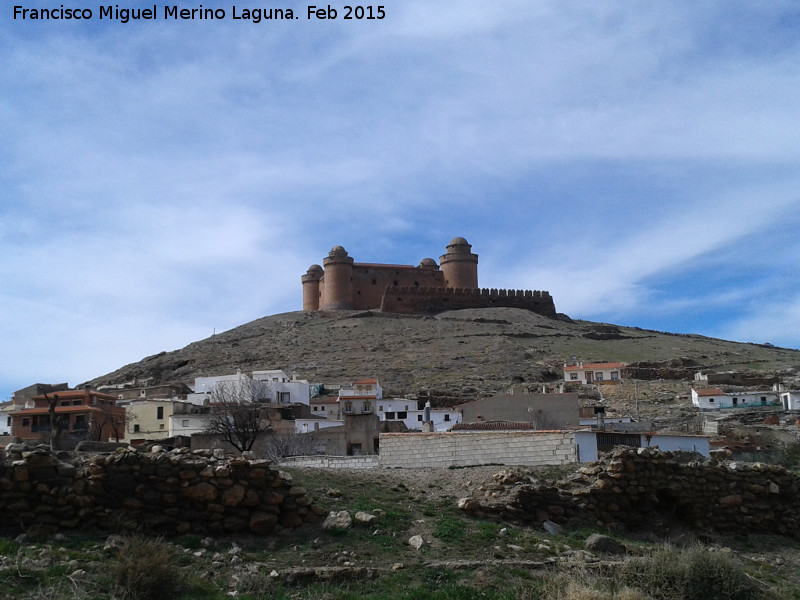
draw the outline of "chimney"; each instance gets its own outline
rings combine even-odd
[[[594,409],[597,419],[597,429],[600,431],[605,431],[604,415],[605,409],[603,406],[595,406]]]

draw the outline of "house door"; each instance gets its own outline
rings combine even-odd
[[[586,372],[585,377],[586,383],[592,383],[593,381],[593,372]]]

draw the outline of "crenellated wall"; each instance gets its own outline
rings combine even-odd
[[[381,309],[386,312],[413,314],[429,314],[452,310],[471,308],[505,307],[526,309],[550,317],[556,317],[556,310],[552,296],[546,291],[491,289],[476,289],[390,286],[385,291]]]
[[[160,535],[195,533],[221,534],[247,531],[259,535],[269,535],[277,526],[296,527],[319,516],[319,511],[301,488],[292,488],[291,481],[270,467],[269,461],[228,458],[210,451],[187,452],[186,449],[145,453],[123,448],[112,453],[58,457],[43,447],[34,449],[12,444],[6,448],[7,457],[0,464],[0,514],[4,515],[0,528],[15,530],[99,529],[103,530],[140,529]]]

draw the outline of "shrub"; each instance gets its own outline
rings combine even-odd
[[[662,549],[647,557],[632,559],[622,568],[621,582],[642,591],[657,600],[756,600],[764,597],[756,584],[745,575],[743,565],[733,557],[717,552],[710,552],[698,547],[686,549]]]
[[[110,570],[115,585],[121,596],[128,600],[170,600],[176,598],[185,587],[185,577],[179,566],[175,549],[160,538],[150,538],[138,535],[128,537],[111,565]]]

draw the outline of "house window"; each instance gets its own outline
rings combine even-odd
[[[402,420],[407,418],[407,412],[405,411],[401,411],[397,413],[397,418]]]
[[[732,401],[733,405],[737,405],[738,403],[738,399],[734,397],[733,399],[732,397]]]
[[[86,421],[86,415],[75,415],[75,421],[73,425],[73,430],[83,430],[87,428]]]
[[[290,392],[279,392],[278,394],[280,404],[281,403],[289,403],[290,401]]]
[[[379,411],[382,412],[383,412],[384,408],[383,409],[383,405],[380,405],[379,407]]]
[[[602,381],[603,381],[603,373],[601,372],[596,372],[595,375],[595,380],[599,382]]]
[[[394,420],[396,417],[396,413],[394,412],[386,412],[385,415],[386,420]]]
[[[763,396],[762,396],[760,400],[761,400],[761,405],[766,405],[767,401],[767,398]]]
[[[26,427],[30,426],[30,419],[28,418],[23,418],[22,421],[22,426],[25,427]]]
[[[68,401],[61,401],[60,404],[60,406],[67,407],[65,406],[70,406],[70,402]]]
[[[449,414],[445,414],[444,416],[444,420],[445,422],[449,422],[450,420],[450,416]]]
[[[611,381],[619,381],[619,372],[614,371],[614,372],[611,373],[610,376]]]
[[[165,428],[164,425],[165,424],[160,424],[159,427],[160,430],[163,430]]]
[[[715,402],[714,398],[709,398],[708,401],[709,403],[713,403]]]
[[[578,374],[576,373],[570,373],[570,380],[574,381],[578,380]]]
[[[72,403],[73,406],[80,406],[81,404],[81,400],[74,400]]]
[[[140,432],[140,425],[138,424],[134,424],[133,429],[134,432],[136,433]]]
[[[423,415],[419,414],[417,418],[419,422],[422,422],[423,418]]]
[[[163,419],[164,417],[164,408],[163,406],[159,406],[158,408],[157,406],[157,419]]]

